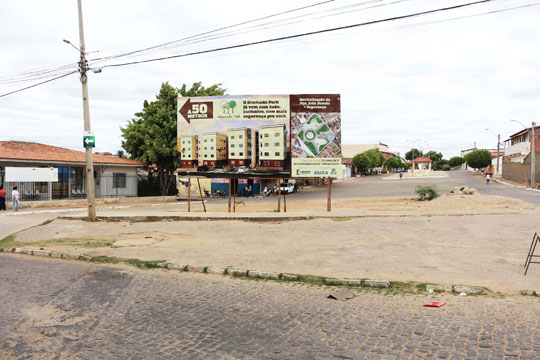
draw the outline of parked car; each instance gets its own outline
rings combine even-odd
[[[296,183],[285,183],[281,184],[281,193],[290,194],[291,194],[298,191],[298,187]]]
[[[237,170],[238,173],[244,173],[248,172],[249,168],[245,166],[240,166]]]
[[[209,167],[205,165],[201,165],[203,166],[198,166],[197,169],[198,172],[204,172],[209,171]]]

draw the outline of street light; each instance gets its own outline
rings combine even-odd
[[[90,117],[88,95],[87,77],[88,65],[86,60],[84,34],[83,26],[82,5],[81,0],[77,0],[78,6],[79,29],[80,45],[80,49],[67,40],[62,40],[76,49],[80,54],[79,70],[80,74],[80,80],[82,84],[83,111],[84,123],[84,129],[85,133],[90,133],[91,131]],[[95,221],[96,218],[94,183],[94,173],[92,149],[90,146],[85,146],[86,168],[87,191],[88,209],[88,221]]]
[[[531,122],[531,132],[530,136],[531,148],[531,163],[530,176],[531,188],[535,189],[535,126],[535,122]],[[511,119],[509,120],[518,123],[527,129],[527,128],[524,124],[517,120]]]
[[[497,177],[499,174],[499,166],[500,148],[500,134],[496,134],[491,130],[487,128],[485,130],[490,132],[494,134],[493,135],[497,137],[497,158],[496,171]]]

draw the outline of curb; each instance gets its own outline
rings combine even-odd
[[[335,286],[341,286],[361,288],[369,288],[390,289],[399,285],[398,283],[387,280],[359,279],[341,279],[273,272],[239,269],[228,267],[195,266],[191,265],[178,264],[167,262],[162,262],[146,268],[159,268],[173,270],[177,270],[181,272],[190,272],[256,279],[271,280],[278,280],[294,282],[315,282],[322,285]],[[77,260],[81,261],[92,262],[95,258],[82,254],[64,254],[42,249],[35,250],[19,248],[11,248],[0,248],[0,252],[38,256],[69,260]],[[476,295],[484,295],[490,292],[486,288],[474,286],[454,285],[426,284],[425,291],[429,293],[440,293],[444,292]],[[523,290],[519,292],[521,295],[540,296],[540,290]],[[121,258],[119,262],[125,262]]]

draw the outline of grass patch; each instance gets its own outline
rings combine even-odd
[[[15,247],[15,235],[11,234],[0,240],[0,248],[11,247]]]
[[[59,239],[51,239],[28,243],[27,244],[46,247],[47,246],[69,246],[89,248],[114,247],[114,242],[107,240],[102,239],[84,238],[61,238]]]
[[[96,256],[92,256],[90,261],[93,262],[100,263],[113,264],[124,263],[130,265],[135,266],[141,269],[147,269],[158,268],[158,264],[164,262],[164,260],[157,260],[147,261],[133,258],[129,259],[105,256],[106,255],[98,255]]]
[[[334,217],[329,219],[333,221],[340,222],[348,221],[352,220],[352,218],[344,217]]]

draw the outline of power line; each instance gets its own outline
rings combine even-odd
[[[78,72],[79,71],[73,71],[68,73],[67,73],[53,78],[45,81],[28,86],[27,87],[12,91],[7,93],[1,94],[0,93],[0,97],[3,97],[19,92],[35,87],[42,85],[46,83],[51,82]]]
[[[410,14],[397,16],[376,20],[360,23],[321,30],[286,36],[263,40],[228,46],[211,49],[192,52],[188,53],[156,58],[117,64],[104,65],[102,68],[111,67],[116,67],[132,65],[166,60],[209,53],[234,49],[280,41],[288,40],[336,31],[354,28],[392,21],[393,21],[422,16],[435,13],[458,9],[475,5],[497,1],[498,0],[480,0],[478,1],[436,9]]]

